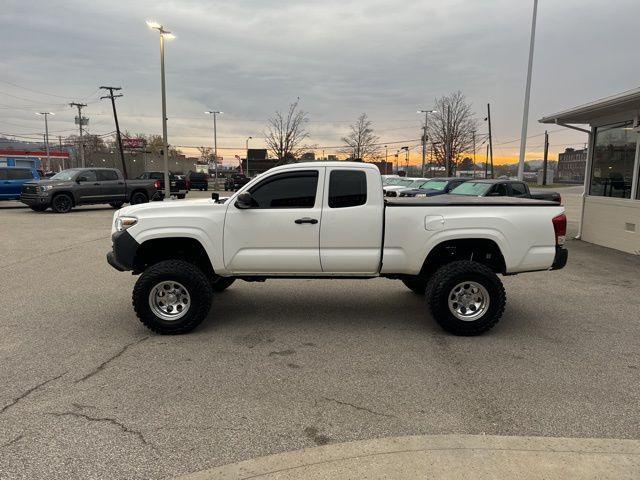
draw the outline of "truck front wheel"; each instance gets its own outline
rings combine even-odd
[[[504,288],[498,276],[488,267],[477,262],[464,260],[450,263],[438,269],[432,277],[427,289],[428,295],[427,301],[434,318],[443,329],[456,335],[468,336],[479,335],[491,329],[500,319],[505,309],[506,297]]]
[[[179,334],[191,331],[205,319],[209,312],[212,299],[212,289],[209,281],[205,274],[193,264],[180,260],[166,260],[155,264],[148,268],[140,277],[136,283],[133,293],[133,304],[135,312],[142,323],[151,330],[160,334]]]

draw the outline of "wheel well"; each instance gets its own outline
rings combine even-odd
[[[136,193],[143,193],[148,199],[149,197],[149,196],[145,190],[143,189],[138,188],[133,190],[132,191],[129,198],[131,199]]]
[[[437,269],[443,265],[458,260],[472,260],[485,265],[490,268],[496,273],[506,273],[506,267],[505,260],[499,247],[493,240],[485,239],[460,239],[446,241],[439,244],[430,251],[422,266],[421,273],[423,275],[429,276]]]
[[[74,206],[76,205],[76,201],[74,195],[69,191],[59,191],[61,192],[56,192],[52,195],[51,200],[52,203],[53,201],[53,199],[58,196],[61,195],[66,195],[71,199],[73,207]]]
[[[187,261],[194,264],[199,268],[208,276],[213,276],[215,273],[207,252],[199,241],[191,238],[181,237],[176,238],[167,238],[155,239],[144,242],[138,247],[134,260],[134,271],[142,272],[150,266],[161,261],[172,259],[178,259]]]

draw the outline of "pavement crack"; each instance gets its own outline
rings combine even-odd
[[[25,391],[17,397],[12,400],[11,402],[0,408],[0,414],[3,413],[11,407],[15,405],[22,400],[31,394],[50,383],[64,376],[67,372],[65,372],[57,376],[53,377],[38,384],[32,387]]]
[[[76,384],[84,381],[90,378],[99,373],[103,370],[113,361],[120,357],[129,349],[133,347],[150,338],[151,337],[147,336],[142,338],[125,345],[116,353],[103,362],[90,372],[81,378],[73,382]]]
[[[140,430],[133,429],[116,419],[111,417],[95,417],[77,412],[51,412],[47,414],[57,417],[62,417],[69,416],[86,420],[90,422],[107,423],[116,426],[124,433],[135,436],[143,445],[148,446],[155,450],[155,446],[148,441]]]
[[[380,412],[372,410],[366,407],[361,406],[329,397],[321,397],[323,400],[333,402],[344,406],[348,406],[360,411],[364,411],[375,415],[392,418],[398,418],[394,415]]]
[[[1,445],[0,444],[0,448],[4,448],[16,443],[21,440],[24,436],[25,435],[21,434],[11,440]]]

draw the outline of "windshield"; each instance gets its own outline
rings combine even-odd
[[[383,186],[393,185],[394,180],[398,180],[398,177],[387,177],[383,179]]]
[[[421,188],[421,186],[425,183],[425,179],[419,179],[412,181],[409,186],[411,188]]]
[[[442,191],[445,189],[448,182],[445,180],[431,180],[424,183],[419,188],[433,190]]]
[[[75,175],[79,172],[79,170],[73,169],[68,169],[70,170],[65,170],[58,173],[50,178],[52,180],[64,181],[68,181],[72,180]]]
[[[477,182],[467,181],[454,189],[449,193],[458,195],[481,196],[485,194],[492,186],[492,183]]]

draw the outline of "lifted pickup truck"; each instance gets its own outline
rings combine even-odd
[[[137,204],[147,202],[156,195],[156,189],[153,181],[145,180],[125,180],[120,170],[109,168],[79,168],[65,170],[46,180],[28,182],[23,185],[20,197],[20,201],[36,211],[45,211],[50,206],[55,213],[68,213],[74,206],[86,204],[108,204],[117,209],[122,207],[124,203]]]
[[[461,335],[478,335],[496,325],[505,308],[505,292],[498,275],[563,268],[567,260],[567,252],[563,247],[566,230],[565,208],[553,203],[528,199],[451,196],[384,201],[380,173],[374,165],[351,162],[310,162],[275,167],[252,181],[221,205],[216,199],[125,207],[114,215],[112,229],[113,248],[106,258],[115,269],[141,274],[133,291],[133,306],[141,322],[153,331],[164,334],[184,333],[194,328],[208,315],[214,294],[228,288],[235,280],[258,281],[273,278],[365,279],[383,277],[400,280],[411,290],[426,297],[432,316],[447,331]]]

